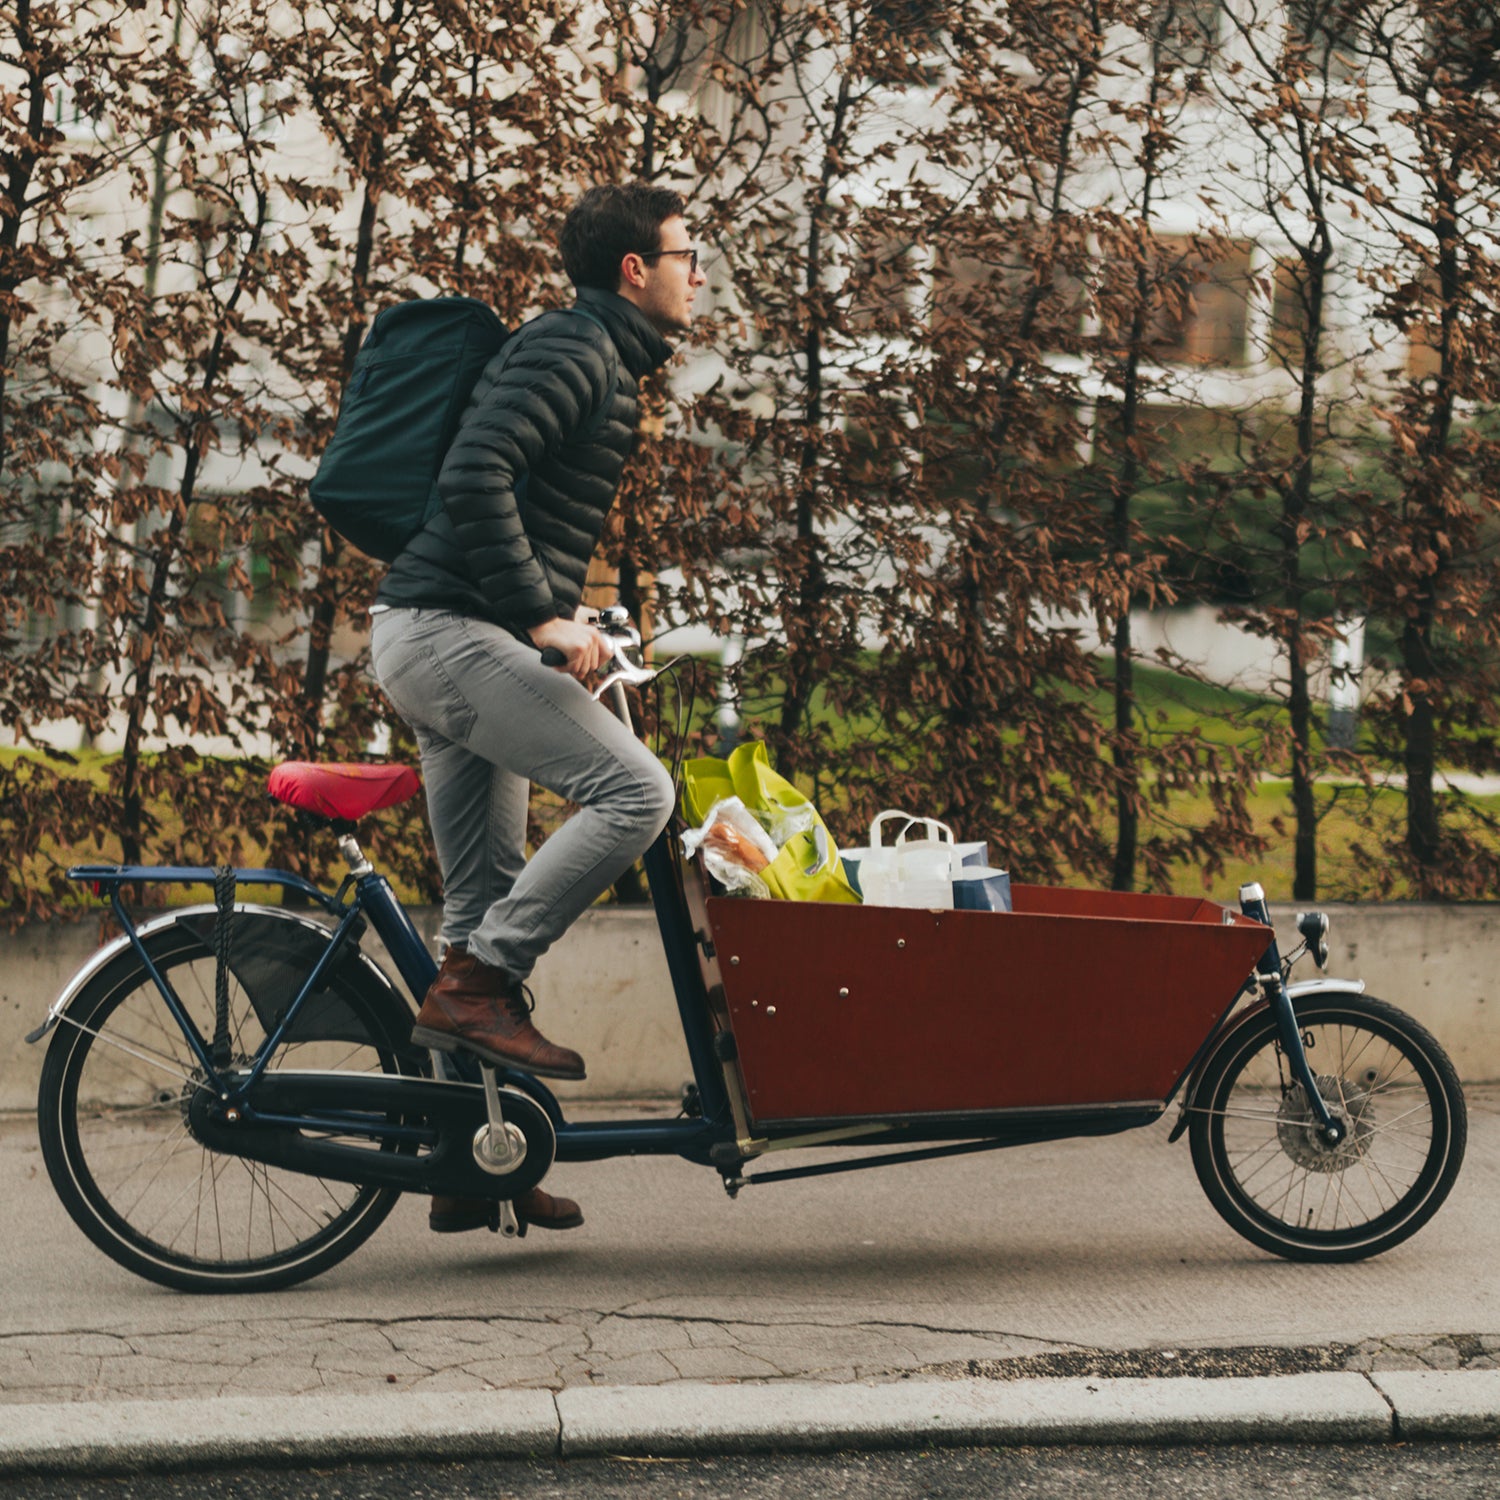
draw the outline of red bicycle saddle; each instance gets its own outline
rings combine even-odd
[[[410,767],[385,764],[322,764],[287,761],[273,768],[267,784],[271,796],[287,805],[331,819],[352,822],[372,812],[403,803],[422,789],[419,777]]]

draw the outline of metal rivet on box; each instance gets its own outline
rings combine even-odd
[[[739,965],[740,961],[739,956],[731,956],[729,961],[732,967]]]
[[[776,1014],[776,1008],[773,1004],[766,1007],[766,1013],[768,1016]]]
[[[896,945],[898,949],[904,949],[906,945],[905,939],[898,939]]]
[[[838,993],[840,998],[847,998],[850,994],[848,987],[842,987]]]

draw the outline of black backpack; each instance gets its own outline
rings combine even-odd
[[[450,296],[402,302],[380,311],[356,356],[332,437],[309,488],[312,503],[332,528],[362,551],[383,562],[392,563],[441,505],[436,481],[478,378],[509,336],[505,325],[488,306],[472,298]],[[609,415],[611,401],[607,399],[582,437],[592,441]],[[571,309],[608,334],[607,325],[585,308]],[[617,387],[620,367],[611,353],[610,393]]]
[[[309,488],[312,503],[333,529],[364,552],[386,563],[394,560],[440,504],[435,481],[479,375],[508,338],[506,326],[488,306],[472,298],[452,296],[402,302],[379,312],[355,359],[333,434]]]

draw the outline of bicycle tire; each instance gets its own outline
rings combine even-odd
[[[60,1020],[44,1060],[37,1101],[42,1154],[55,1191],[75,1223],[111,1260],[152,1282],[188,1292],[264,1291],[289,1286],[324,1272],[363,1244],[392,1210],[400,1192],[325,1181],[210,1150],[192,1138],[186,1106],[202,1072],[139,954],[127,948],[84,984]],[[296,1040],[279,1049],[272,1066],[334,1067],[418,1076],[425,1070],[425,1056],[409,1048],[410,1013],[401,998],[357,962],[336,965],[325,992],[348,1030],[352,1016],[366,1039]],[[214,957],[201,932],[176,919],[149,932],[143,945],[207,1040],[213,1033]],[[274,942],[293,923],[305,948],[310,923],[274,909],[240,907],[236,914],[236,943]],[[230,981],[231,1034],[237,1059],[253,1055],[267,1031],[262,1017],[236,977]]]
[[[1199,1073],[1190,1105],[1190,1143],[1195,1170],[1212,1205],[1232,1228],[1263,1249],[1295,1261],[1344,1262],[1368,1258],[1392,1248],[1420,1230],[1446,1200],[1462,1163],[1468,1131],[1462,1086],[1444,1050],[1423,1027],[1391,1004],[1352,992],[1314,995],[1295,1003],[1296,1018],[1319,1090],[1349,1131],[1339,1146],[1328,1147],[1318,1138],[1304,1092],[1291,1078],[1272,1014],[1264,1005],[1251,1010],[1218,1042]]]

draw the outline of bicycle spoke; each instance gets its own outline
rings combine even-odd
[[[156,1154],[160,1158],[152,1175],[140,1189],[131,1205],[123,1213],[128,1219],[144,1200],[182,1150],[192,1144],[185,1125],[179,1124],[157,1150]],[[150,1164],[149,1160],[142,1160],[134,1171],[129,1173],[117,1184],[117,1188],[128,1187],[132,1179]]]
[[[155,1212],[155,1218],[134,1226],[142,1235],[149,1237],[157,1233],[162,1225],[168,1223],[168,1216],[188,1194],[194,1191],[198,1178],[195,1174],[188,1179],[166,1203]],[[133,1212],[145,1202],[144,1191],[129,1210],[121,1215],[134,1224]],[[189,1139],[184,1141],[181,1149],[190,1150],[196,1143]],[[172,1156],[177,1157],[181,1151],[174,1151]],[[163,1169],[168,1163],[163,1163]]]
[[[185,1082],[195,1082],[191,1074],[187,1073],[175,1059],[161,1054],[152,1053],[125,1044],[114,1037],[105,1035],[70,1017],[62,1018],[80,1031],[94,1039],[150,1065],[154,1066]]]

